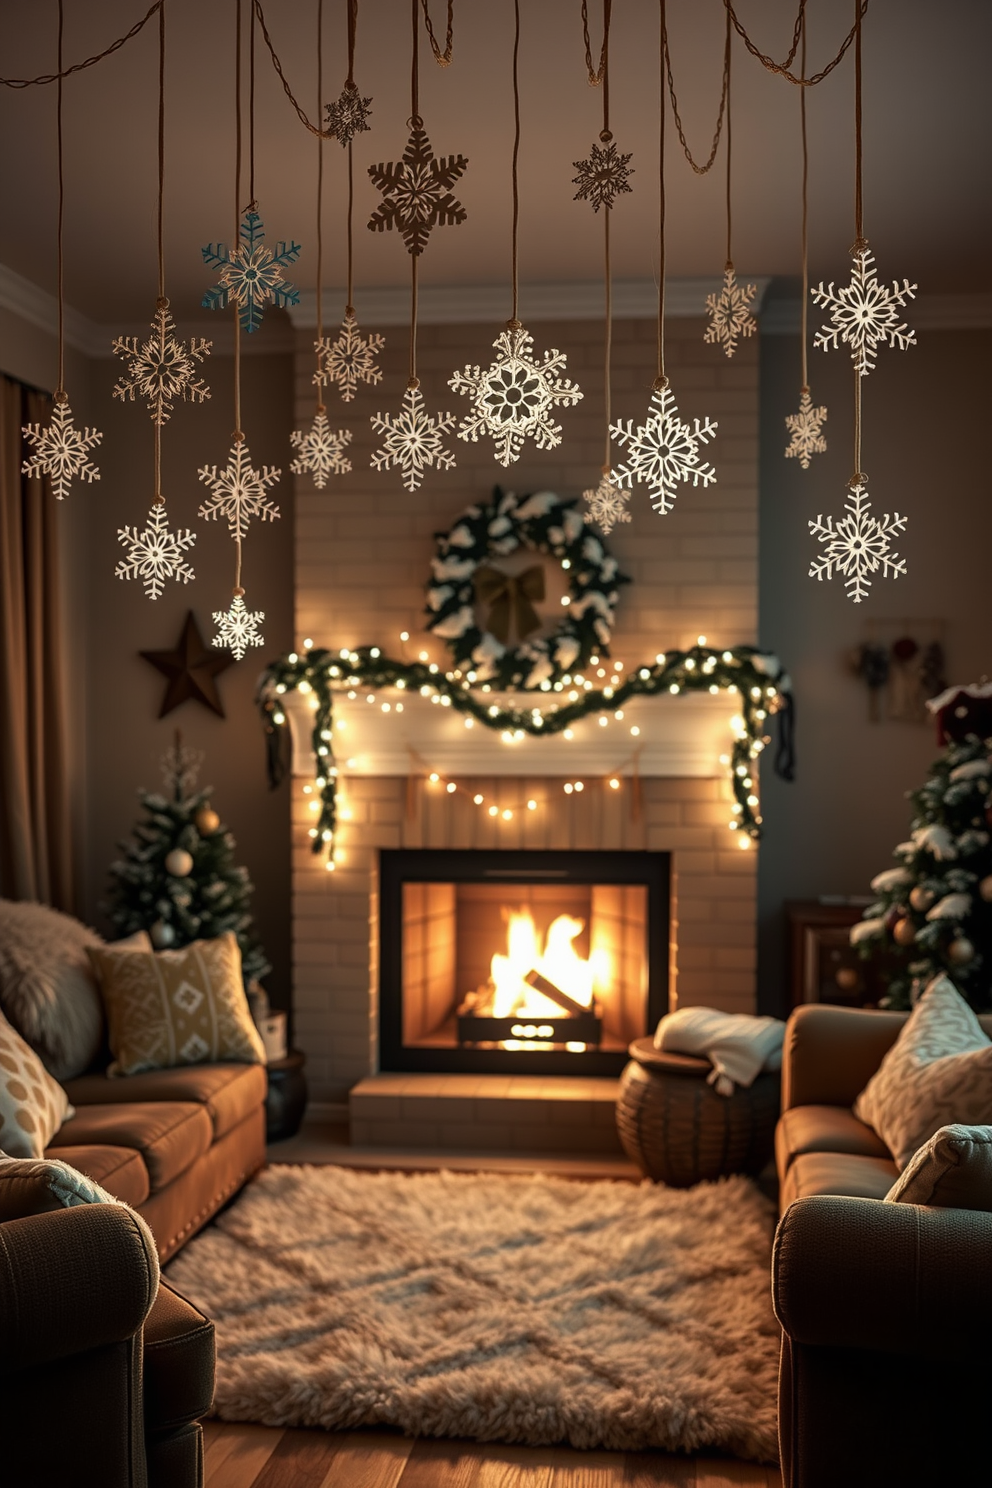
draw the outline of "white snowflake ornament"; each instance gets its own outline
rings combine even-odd
[[[632,519],[628,506],[630,493],[622,490],[613,480],[608,469],[604,470],[598,485],[583,492],[583,498],[586,504],[590,520],[596,522],[604,534],[608,534],[617,523],[629,523]]]
[[[198,469],[198,478],[210,487],[212,495],[199,509],[199,515],[205,519],[225,518],[228,522],[231,536],[239,540],[245,537],[250,519],[275,520],[281,511],[266,495],[266,489],[281,478],[281,469],[264,465],[260,471],[254,470],[246,441],[242,437],[236,437],[231,449],[227,466],[222,471],[215,465]]]
[[[822,424],[827,420],[827,408],[823,406],[813,408],[809,388],[805,385],[801,390],[799,409],[797,413],[785,416],[786,428],[790,435],[790,442],[785,451],[786,458],[798,458],[803,469],[808,469],[812,455],[827,452],[827,441],[822,432]]]
[[[852,248],[853,268],[850,284],[835,290],[833,282],[825,289],[822,283],[810,291],[815,303],[830,309],[830,321],[814,337],[814,346],[823,350],[838,349],[842,342],[850,347],[855,369],[861,377],[873,371],[877,345],[888,345],[901,351],[916,344],[915,332],[900,321],[898,312],[915,293],[917,286],[904,279],[901,289],[896,280],[891,288],[878,282],[873,256],[866,241],[861,240]]]
[[[405,392],[401,412],[395,416],[378,413],[369,419],[377,433],[385,435],[383,447],[372,454],[370,465],[378,471],[394,467],[403,470],[403,483],[408,491],[416,491],[422,482],[425,469],[433,467],[439,470],[454,468],[456,462],[452,452],[444,448],[442,436],[454,427],[456,415],[445,413],[432,416],[427,413],[419,383],[415,381]]]
[[[322,490],[331,474],[348,474],[352,469],[351,460],[344,455],[343,451],[353,438],[352,431],[343,429],[335,431],[330,429],[325,410],[321,407],[317,411],[310,429],[306,434],[301,430],[291,432],[290,443],[299,450],[299,454],[290,466],[291,472],[298,475],[310,473],[317,488]]]
[[[881,569],[883,577],[895,578],[906,573],[906,562],[890,549],[890,538],[905,529],[907,520],[897,513],[884,515],[880,520],[870,514],[870,502],[865,494],[866,475],[860,474],[852,478],[843,516],[837,519],[819,516],[808,524],[810,531],[824,547],[822,555],[811,563],[808,576],[820,580],[832,578],[836,572],[844,577],[849,599],[858,604],[868,596],[870,577]]]
[[[161,426],[170,418],[175,398],[201,403],[210,397],[209,387],[197,377],[197,364],[210,352],[212,341],[193,336],[187,344],[178,339],[167,298],[158,303],[148,339],[142,343],[137,337],[117,337],[112,344],[113,354],[129,359],[127,371],[113,388],[113,397],[134,401],[137,395],[147,401],[147,407],[154,423]]]
[[[337,339],[321,338],[313,344],[318,358],[318,368],[312,381],[319,386],[337,385],[343,402],[353,401],[359,380],[375,386],[382,380],[383,373],[376,363],[375,358],[385,345],[385,339],[381,334],[373,333],[363,339],[354,315],[347,312]]]
[[[258,631],[258,625],[266,619],[263,611],[251,612],[244,605],[243,591],[236,590],[228,611],[213,612],[213,619],[219,630],[211,642],[214,647],[229,649],[238,661],[242,659],[248,647],[261,647],[264,643],[264,638]]]
[[[36,453],[22,463],[21,472],[30,477],[49,476],[56,499],[63,500],[73,481],[78,478],[88,483],[101,479],[99,469],[88,458],[89,449],[102,442],[103,434],[94,428],[76,429],[68,399],[62,394],[54,403],[49,424],[45,427],[39,423],[23,426],[22,434],[26,441],[35,446]]]
[[[173,579],[184,584],[195,578],[194,569],[184,560],[183,553],[195,544],[196,536],[189,528],[170,533],[164,502],[156,502],[151,507],[147,524],[143,530],[127,526],[118,530],[118,540],[127,547],[126,555],[115,568],[115,576],[122,580],[141,578],[148,598],[155,600],[162,594],[166,580]]]
[[[663,515],[670,510],[677,494],[676,486],[682,481],[707,486],[716,481],[716,471],[712,466],[699,460],[699,446],[715,436],[719,426],[707,416],[702,422],[697,417],[692,424],[683,423],[667,380],[661,388],[656,387],[651,396],[651,406],[645,424],[635,427],[631,419],[610,426],[611,436],[628,449],[628,460],[612,470],[611,479],[618,486],[632,489],[635,480],[650,486],[649,496],[654,509]]]
[[[562,429],[550,416],[558,405],[569,407],[584,397],[577,385],[558,376],[566,364],[566,355],[556,350],[547,351],[539,362],[532,353],[533,338],[520,323],[511,321],[492,343],[498,355],[487,369],[467,365],[463,372],[455,372],[447,384],[454,390],[472,397],[473,411],[459,424],[458,438],[477,443],[481,434],[494,438],[496,461],[506,466],[519,458],[525,439],[531,437],[538,449],[552,449],[561,443]]]
[[[719,295],[709,294],[706,300],[707,313],[710,317],[710,323],[704,335],[704,342],[721,346],[728,358],[733,356],[737,348],[738,337],[748,338],[757,330],[757,322],[750,308],[757,291],[756,284],[741,284],[737,283],[733,262],[727,262],[724,273],[724,283]]]

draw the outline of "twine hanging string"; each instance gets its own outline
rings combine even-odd
[[[605,450],[604,454],[603,475],[609,475],[612,466],[610,428],[612,412],[611,366],[612,354],[612,280],[610,235],[612,203],[608,200],[604,205],[604,296],[605,300],[604,363]],[[603,106],[603,122],[599,140],[606,146],[613,139],[609,118],[609,43],[613,0],[603,0],[603,36],[598,69],[593,70],[588,22],[587,2],[583,0],[582,17],[587,73],[590,86],[602,86]]]
[[[318,347],[323,338],[322,294],[323,238],[323,139],[317,139],[316,250],[316,342]],[[322,106],[323,88],[322,50],[323,40],[323,0],[317,0],[317,73],[318,117]],[[317,389],[316,400],[316,410],[318,414],[324,411],[324,407],[320,382],[315,379]],[[316,363],[318,376],[321,369],[320,353],[318,349]]]
[[[15,89],[21,89],[36,85],[45,85],[59,81],[96,64],[112,55],[140,33],[145,26],[162,7],[164,0],[154,0],[145,15],[124,35],[117,39],[102,51],[66,68],[63,67],[60,55],[56,72],[44,74],[30,78],[0,78],[0,85]]]
[[[411,116],[409,123],[411,129],[419,128],[423,122],[419,113],[419,25],[418,0],[411,0],[412,34],[411,91]],[[411,311],[410,358],[408,388],[415,391],[419,386],[416,357],[417,343],[418,295],[418,254],[411,253]]]
[[[862,153],[862,18],[864,11],[860,0],[855,0],[855,194],[855,241],[851,252],[857,254],[866,247],[863,232]],[[855,386],[854,411],[854,469],[852,484],[864,484],[866,479],[861,468],[862,413],[862,378],[855,364],[853,369]]]
[[[654,385],[654,391],[662,391],[669,385],[665,371],[664,348],[664,330],[666,279],[666,200],[665,177],[665,131],[667,102],[666,93],[666,77],[671,78],[668,57],[667,12],[667,0],[659,0],[660,8],[659,85],[659,267],[657,345],[657,373]]]
[[[249,210],[254,210],[257,204],[255,194],[255,51],[256,29],[256,9],[252,6],[250,16],[249,49],[249,106],[248,110],[249,130]]]
[[[355,319],[353,300],[353,215],[354,203],[353,136],[347,144],[347,171],[348,187],[346,227],[347,287],[345,315],[347,319]],[[357,90],[354,78],[354,67],[357,39],[358,0],[348,0],[348,73],[346,85],[349,90]],[[328,135],[320,135],[321,140]]]
[[[581,9],[585,57],[589,85],[595,87],[604,82],[607,70],[609,19],[611,10],[611,0],[604,2],[604,32],[598,68],[593,67],[587,0],[582,0]]]
[[[164,0],[159,9],[159,60],[158,79],[159,89],[157,143],[158,185],[157,216],[157,252],[158,284],[157,309],[161,311],[169,308],[165,292],[164,224],[165,136],[165,81],[166,13]],[[161,476],[161,452],[162,426],[160,418],[154,418],[153,423],[154,455],[154,505],[160,506],[165,504]]]
[[[795,43],[785,64],[777,64],[772,58],[761,52],[752,40],[737,16],[731,0],[724,0],[731,22],[750,53],[768,70],[782,77],[792,84],[805,88],[818,85],[838,66],[855,40],[861,19],[867,12],[870,0],[860,0],[856,9],[857,17],[854,25],[844,39],[836,55],[823,69],[811,76],[797,76],[788,70],[795,55]],[[796,35],[804,17],[806,0],[800,0]]]
[[[511,258],[512,310],[509,325],[513,330],[520,327],[518,312],[518,238],[519,202],[518,163],[521,131],[518,68],[520,33],[520,13],[519,0],[514,0],[514,17],[515,27],[512,60],[512,71],[514,114],[514,138],[511,167],[512,208],[511,223]]]
[[[451,64],[453,48],[453,10],[454,0],[448,0],[447,7],[446,40],[443,53],[437,42],[428,7],[428,0],[422,0],[422,5],[428,37],[435,60],[439,66],[446,67]]]
[[[58,193],[57,214],[57,290],[58,312],[58,381],[55,397],[55,403],[63,404],[68,401],[64,386],[64,252],[63,248],[64,204],[63,119],[62,115],[63,95],[63,52],[64,0],[58,0],[57,57],[57,105],[56,109]]]
[[[242,0],[234,0],[236,17],[235,38],[235,162],[234,185],[234,243],[239,237],[241,212],[242,138]],[[233,304],[234,324],[234,417],[235,427],[232,438],[236,444],[245,441],[241,424],[241,331],[239,307],[235,300]],[[242,539],[236,532],[235,539],[236,555],[234,597],[243,596],[244,591],[241,585],[242,555]]]
[[[808,150],[806,108],[806,89],[802,86],[800,94],[802,160],[802,212],[801,235],[802,265],[802,308],[801,315],[802,371],[801,393],[808,394],[808,305],[809,293],[808,270]],[[801,56],[802,77],[806,76],[806,38],[805,17],[804,13],[802,17]]]
[[[663,34],[663,60],[669,95],[671,99],[674,118],[679,139],[687,161],[697,175],[706,175],[714,164],[727,112],[730,85],[729,70],[729,44],[725,45],[721,93],[718,115],[709,155],[702,166],[695,159],[689,147],[679,111],[669,47],[666,21]]]
[[[726,271],[732,270],[732,193],[731,189],[732,171],[732,106],[731,91],[732,79],[731,28],[729,9],[726,18],[726,29],[724,67],[726,112],[726,211],[727,233]]]

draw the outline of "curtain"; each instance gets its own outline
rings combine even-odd
[[[73,853],[63,669],[57,511],[48,479],[29,479],[20,473],[26,452],[20,428],[30,422],[49,422],[51,399],[6,377],[0,377],[0,897],[43,902],[70,912],[73,908]]]

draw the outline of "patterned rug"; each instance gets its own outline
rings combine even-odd
[[[779,1333],[770,1306],[771,1206],[746,1178],[734,1178],[684,1191],[618,1182],[583,1183],[542,1176],[372,1173],[326,1166],[278,1166],[264,1170],[231,1207],[166,1269],[167,1280],[215,1321],[219,1348],[215,1413],[223,1420],[338,1429],[389,1425],[412,1435],[611,1449],[717,1450],[763,1461],[776,1460],[776,1382]]]

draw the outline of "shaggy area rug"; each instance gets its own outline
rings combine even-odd
[[[277,1166],[265,1169],[232,1206],[167,1268],[167,1280],[215,1321],[219,1348],[215,1413],[225,1420],[338,1429],[387,1425],[413,1435],[612,1449],[720,1450],[748,1458],[774,1462],[778,1331],[770,1306],[771,1206],[744,1177],[679,1191],[648,1183],[578,1182],[540,1176],[370,1173],[328,1166]]]

